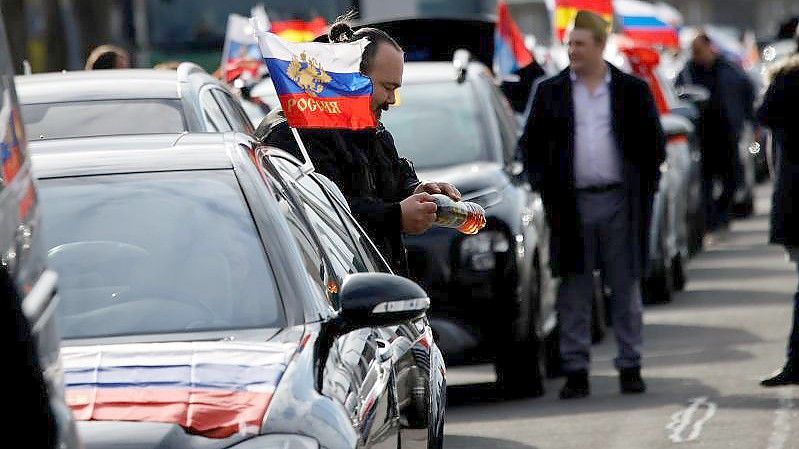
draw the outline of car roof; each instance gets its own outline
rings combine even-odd
[[[192,66],[181,70],[129,69],[59,72],[17,76],[15,80],[20,101],[23,104],[51,103],[77,101],[127,99],[177,99],[181,98],[179,82],[190,75],[207,77],[209,81],[213,81],[212,77],[197,67]]]
[[[436,82],[456,81],[456,70],[452,62],[407,62],[404,67],[403,76],[403,84],[418,84]],[[486,66],[481,63],[476,61],[471,61],[467,68],[467,78],[488,70]]]
[[[116,136],[67,139],[37,142],[31,146],[34,174],[39,179],[45,178],[68,177],[165,171],[232,169],[233,165],[228,149],[233,140],[234,133],[184,133],[147,136]]]

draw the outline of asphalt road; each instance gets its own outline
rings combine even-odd
[[[650,392],[639,396],[621,396],[612,362],[616,347],[611,335],[593,349],[592,396],[584,400],[562,401],[556,397],[563,379],[548,380],[546,396],[534,400],[500,401],[493,392],[493,372],[490,366],[452,367],[448,373],[450,407],[447,416],[445,448],[538,449],[629,449],[685,447],[708,448],[799,449],[799,387],[763,390],[757,382],[782,362],[791,316],[791,298],[797,284],[796,271],[785,259],[780,248],[766,245],[768,226],[768,188],[759,189],[756,216],[736,223],[688,264],[688,287],[669,304],[647,307],[645,318],[645,349],[644,372]]]

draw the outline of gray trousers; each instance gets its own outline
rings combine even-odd
[[[560,349],[564,371],[588,370],[590,365],[591,328],[592,322],[592,302],[594,294],[593,271],[599,269],[603,274],[603,279],[612,291],[610,306],[615,334],[618,346],[618,356],[615,360],[616,369],[640,367],[642,340],[642,305],[639,280],[633,276],[630,239],[635,230],[631,229],[627,201],[622,189],[601,193],[578,193],[577,198],[584,234],[585,273],[565,275],[562,280],[557,303],[560,326]]]

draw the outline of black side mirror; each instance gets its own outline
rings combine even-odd
[[[346,277],[340,288],[339,295],[341,310],[339,317],[342,332],[365,327],[376,327],[398,325],[422,316],[430,306],[430,300],[424,290],[411,280],[398,276],[385,273],[355,273]]]

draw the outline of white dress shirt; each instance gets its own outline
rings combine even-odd
[[[570,73],[572,84],[572,97],[574,106],[575,132],[575,147],[574,162],[576,187],[581,188],[606,185],[622,182],[621,156],[617,146],[612,127],[611,101],[610,88],[611,75],[609,67],[603,82],[591,93],[587,86],[574,72]]]

